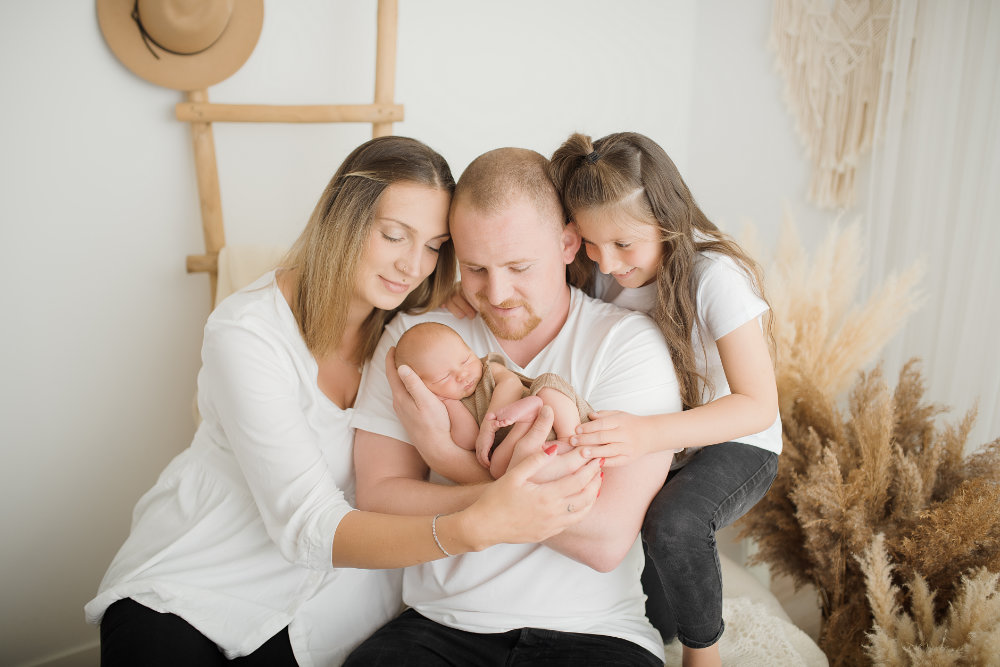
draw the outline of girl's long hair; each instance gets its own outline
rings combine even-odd
[[[280,265],[297,273],[291,307],[308,348],[318,359],[332,353],[342,341],[346,331],[348,310],[356,285],[356,278],[372,228],[377,207],[383,193],[393,183],[408,182],[453,192],[455,181],[445,159],[421,142],[407,137],[388,136],[371,139],[350,153],[327,185],[302,233]],[[450,240],[442,245],[434,272],[409,294],[399,307],[390,311],[375,308],[362,325],[360,338],[351,360],[360,364],[371,357],[387,322],[399,311],[408,310],[421,312],[439,306],[448,295],[456,277],[456,263],[453,244]]]
[[[550,164],[551,176],[559,191],[568,216],[572,219],[577,211],[609,205],[624,205],[635,219],[658,224],[663,245],[663,257],[656,273],[657,302],[649,314],[660,329],[669,347],[685,409],[702,405],[705,395],[712,395],[714,388],[704,372],[699,369],[692,336],[697,314],[694,268],[697,252],[711,251],[730,257],[745,270],[756,293],[764,300],[762,272],[757,263],[733,240],[708,219],[698,206],[676,167],[665,151],[652,140],[638,133],[621,132],[593,141],[586,135],[574,133],[553,154]],[[582,246],[576,263],[586,260],[591,266],[586,279],[578,279],[575,285],[588,290],[595,271]],[[767,317],[767,336],[773,348],[771,318]]]

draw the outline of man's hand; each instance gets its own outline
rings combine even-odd
[[[582,457],[583,450],[574,448],[563,442],[555,440],[545,441],[550,433],[554,414],[552,407],[543,405],[527,433],[522,433],[523,423],[518,423],[507,436],[497,450],[499,456],[500,448],[506,447],[510,449],[509,461],[504,463],[504,468],[513,468],[525,459],[530,458],[542,448],[551,453],[551,459],[544,468],[537,471],[530,480],[536,483],[542,483],[562,478],[574,473],[595,457]],[[541,426],[547,424],[551,428],[540,438],[532,437]]]
[[[455,482],[468,484],[489,480],[491,475],[476,460],[474,451],[464,449],[456,444],[452,438],[450,417],[445,403],[427,388],[416,373],[404,364],[398,371],[395,367],[395,348],[391,348],[386,356],[386,374],[393,396],[393,408],[410,437],[413,446],[429,467],[442,476]]]
[[[469,318],[474,318],[478,312],[475,308],[464,296],[461,290],[461,281],[455,283],[451,293],[446,300],[443,305],[451,314],[460,319]]]
[[[407,366],[402,366],[397,370],[395,364],[395,347],[391,347],[386,356],[386,375],[392,391],[394,409],[405,429],[413,440],[413,444],[424,454],[422,447],[427,447],[435,443],[451,443],[449,419],[447,409],[442,401],[427,388],[417,374]]]
[[[550,432],[553,416],[551,408],[544,408],[518,443],[524,450],[533,452],[507,471],[500,479],[487,486],[483,494],[467,513],[477,518],[471,524],[486,534],[481,539],[481,544],[540,542],[550,538],[582,520],[591,509],[599,493],[603,475],[597,461],[577,465],[575,471],[560,475],[553,481],[538,484],[535,480],[551,467],[559,465],[552,450],[543,450],[544,446],[554,447],[553,443],[546,443],[545,439]]]

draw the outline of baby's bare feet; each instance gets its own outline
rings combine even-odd
[[[498,410],[494,417],[500,427],[508,426],[517,422],[521,422],[534,421],[537,417],[539,411],[543,404],[541,399],[536,396],[528,396],[506,406]]]

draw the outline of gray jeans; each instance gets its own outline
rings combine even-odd
[[[770,487],[777,473],[778,455],[755,446],[730,442],[704,447],[682,468],[672,471],[649,507],[642,530],[646,559],[642,580],[647,599],[647,614],[667,644],[676,636],[683,645],[693,648],[703,648],[715,644],[723,634],[722,603],[722,580],[715,535],[717,531],[738,519],[763,497]]]

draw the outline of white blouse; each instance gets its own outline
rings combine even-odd
[[[108,605],[127,596],[154,610],[179,615],[216,643],[229,658],[247,655],[286,626],[299,665],[337,665],[358,644],[401,609],[400,571],[375,571],[332,567],[332,541],[339,522],[352,508],[354,490],[352,409],[339,409],[317,386],[318,365],[303,341],[296,322],[271,273],[220,303],[206,324],[198,386],[198,407],[203,418],[190,447],[176,457],[135,507],[131,533],[104,576],[97,596],[84,607],[88,622],[99,623]]]

